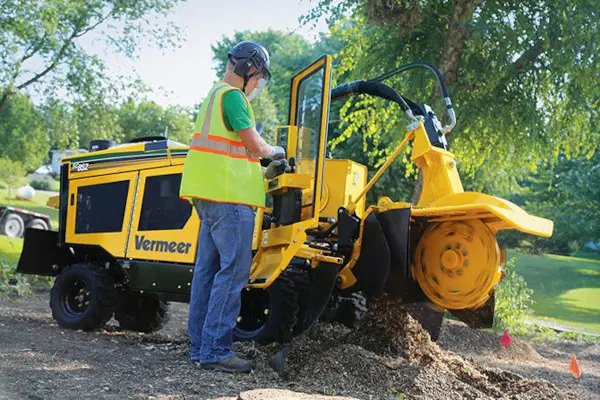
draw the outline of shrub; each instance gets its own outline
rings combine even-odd
[[[50,183],[48,180],[40,179],[34,179],[30,181],[30,186],[36,190],[44,190],[49,191],[51,187]]]
[[[25,296],[29,294],[34,290],[38,291],[42,291],[50,289],[52,285],[53,278],[44,276],[17,274],[15,266],[0,260],[0,298],[5,297],[16,298]]]
[[[60,186],[58,182],[53,177],[49,176],[32,176],[30,182],[30,186],[37,190],[54,191],[58,191]]]
[[[31,293],[31,286],[26,277],[15,272],[15,268],[4,262],[0,262],[0,296],[7,297],[21,297]]]
[[[510,330],[514,333],[527,334],[528,328],[524,323],[527,318],[531,316],[533,312],[532,308],[534,303],[532,299],[533,291],[527,284],[522,276],[518,275],[515,269],[515,258],[511,258],[504,266],[504,274],[503,278],[496,288],[495,293],[496,298],[495,307],[495,320],[494,324],[496,329],[505,329]]]

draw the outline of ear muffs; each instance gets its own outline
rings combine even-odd
[[[234,67],[234,73],[244,78],[244,84],[243,91],[245,92],[247,82],[251,77],[249,73],[253,63],[258,67],[258,65],[255,58],[258,53],[255,49],[247,58],[242,58],[236,59]]]
[[[244,78],[244,82],[246,83],[248,78],[248,74],[252,66],[252,62],[248,59],[237,59],[235,63],[234,69],[234,73]]]

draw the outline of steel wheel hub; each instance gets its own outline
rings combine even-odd
[[[488,227],[480,220],[468,220],[466,221],[451,221],[432,224],[424,233],[418,243],[415,254],[415,263],[411,266],[413,275],[430,301],[436,305],[445,309],[457,309],[476,308],[485,303],[494,287],[501,277],[499,266],[500,262],[500,252],[494,235]]]
[[[8,220],[6,224],[6,230],[7,236],[12,237],[16,237],[19,233],[21,230],[21,226],[18,221],[14,220]]]
[[[89,305],[90,297],[90,292],[86,283],[80,280],[74,280],[67,288],[61,297],[61,304],[64,311],[68,314],[75,315],[79,315],[84,313]]]

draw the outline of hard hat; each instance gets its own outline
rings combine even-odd
[[[270,66],[270,60],[268,51],[258,42],[246,40],[236,44],[228,54],[228,58],[234,65],[234,72],[238,75],[244,78],[245,84],[249,79],[258,74],[262,74],[264,79],[269,80],[271,76],[269,68]],[[256,67],[256,72],[249,74],[249,72],[252,66]]]

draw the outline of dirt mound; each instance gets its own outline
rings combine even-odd
[[[538,363],[544,360],[538,352],[529,342],[513,336],[510,346],[504,347],[499,345],[499,341],[501,334],[492,333],[484,331],[472,329],[466,330],[459,322],[453,321],[446,321],[438,343],[444,349],[451,349],[458,353],[479,358],[482,357],[491,357],[502,360]]]
[[[383,297],[374,306],[363,320],[357,330],[351,331],[336,325],[319,325],[308,335],[295,342],[287,360],[284,379],[296,385],[298,390],[325,393],[333,393],[364,398],[394,399],[401,393],[410,398],[458,399],[462,398],[543,399],[565,399],[574,398],[571,394],[560,390],[548,381],[529,380],[513,373],[481,367],[453,353],[440,348],[411,316],[399,307],[395,300]],[[272,346],[268,351],[272,354],[276,350]]]

